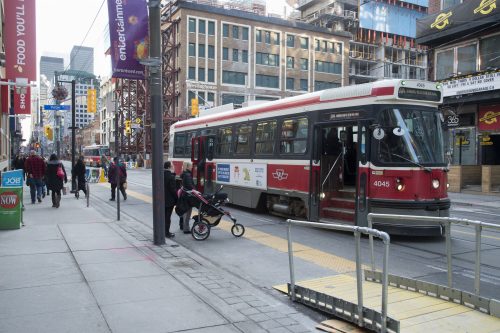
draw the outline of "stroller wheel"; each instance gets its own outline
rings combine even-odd
[[[208,238],[210,234],[210,225],[202,221],[200,221],[194,223],[191,229],[191,233],[193,238],[198,241],[200,241],[204,240]]]
[[[245,230],[244,226],[241,224],[235,223],[231,228],[231,233],[236,237],[240,237],[244,234]]]

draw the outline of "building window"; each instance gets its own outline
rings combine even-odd
[[[294,90],[294,78],[287,78],[286,81],[286,89],[289,90]]]
[[[198,68],[198,81],[205,81],[205,68]]]
[[[302,49],[308,49],[309,47],[309,39],[306,37],[300,37],[300,44]]]
[[[228,155],[232,154],[232,130],[231,126],[226,128],[222,128],[218,130],[217,135],[217,146],[216,151],[218,155]]]
[[[328,52],[334,54],[335,52],[335,44],[333,42],[329,42],[328,45]]]
[[[233,60],[234,62],[238,62],[239,60],[238,61],[239,55],[239,50],[237,49],[233,49]]]
[[[333,82],[315,81],[314,84],[314,91],[318,91],[328,89],[340,87],[342,85],[339,83]]]
[[[215,80],[214,69],[208,69],[208,82],[215,82]]]
[[[295,36],[293,35],[287,35],[287,47],[292,47],[293,49],[295,42],[294,44],[295,40]]]
[[[228,57],[229,49],[225,47],[223,49],[223,60],[229,60],[229,55]]]
[[[308,70],[308,59],[304,58],[301,58],[300,61],[300,66],[301,70]]]
[[[235,39],[239,39],[239,27],[237,26],[233,26],[232,29],[232,37]]]
[[[227,24],[223,24],[223,37],[229,37],[229,25]]]
[[[188,79],[191,80],[195,80],[195,76],[196,72],[195,71],[195,67],[189,67],[188,74]]]
[[[444,10],[451,7],[461,3],[463,2],[460,0],[442,0],[441,5],[441,10]]]
[[[436,70],[436,80],[442,80],[451,76],[454,75],[454,50],[453,49],[437,53]]]
[[[340,55],[342,54],[342,44],[340,43],[336,43],[335,45],[336,49],[336,53]]]
[[[300,90],[303,91],[308,91],[308,80],[306,79],[301,79],[300,82]]]
[[[262,30],[256,30],[256,42],[262,42]]]
[[[194,18],[190,18],[189,21],[189,32],[191,33],[195,33],[196,31],[196,20]]]
[[[287,57],[287,68],[289,68],[293,69],[294,67],[294,57],[288,56]]]
[[[341,64],[340,63],[336,63],[320,61],[315,61],[315,70],[319,72],[334,74],[341,74],[342,68]]]
[[[283,121],[281,133],[280,146],[280,153],[289,154],[302,154],[306,152],[308,133],[308,118],[301,118],[299,119],[291,119]]]
[[[215,98],[215,94],[211,92],[208,92],[207,97],[207,101],[211,102],[214,102]],[[213,107],[213,103],[212,104]]]
[[[265,75],[261,74],[257,74],[256,77],[256,86],[261,87],[275,88],[279,88],[279,77],[277,76]]]
[[[247,27],[243,27],[242,30],[242,40],[248,40],[249,38],[249,28]]]
[[[215,57],[215,49],[213,45],[208,45],[208,58],[210,59],[214,59]]]
[[[242,62],[244,63],[248,63],[248,50],[242,50]]]
[[[205,44],[199,44],[198,49],[198,53],[200,58],[205,58]]]
[[[215,35],[215,22],[211,21],[209,21],[208,24],[208,35],[212,35],[211,36]]]
[[[198,30],[200,34],[205,34],[206,30],[206,21],[204,20],[199,20],[198,23]]]
[[[327,44],[328,46],[328,42],[327,41],[323,41],[322,44],[322,52],[325,52],[326,53],[328,49]]]
[[[320,40],[316,40],[315,43],[316,41],[315,51],[320,51]]]
[[[188,46],[189,51],[187,52],[189,52],[189,56],[191,57],[195,57],[196,55],[195,43],[189,43],[189,48]]]
[[[489,68],[500,68],[500,54],[498,51],[498,47],[500,44],[500,34],[498,35],[492,36],[481,40],[479,50],[480,54],[480,58],[481,70],[486,70]]]
[[[275,34],[274,32],[274,36],[273,40],[275,45],[280,45],[280,33],[276,32]]]
[[[271,35],[270,31],[266,31],[264,32],[265,36],[265,43],[267,44],[271,44]]]
[[[273,121],[269,121],[258,123],[256,127],[255,144],[255,153],[259,155],[260,154],[274,154],[274,148],[275,136],[277,125],[277,123],[274,119]]]
[[[461,75],[473,73],[477,71],[477,45],[475,44],[457,48],[457,74]]]
[[[223,71],[222,80],[222,82],[226,84],[245,85],[245,82],[246,74],[244,73],[229,71]]]
[[[266,53],[257,52],[256,55],[256,64],[262,65],[273,66],[279,66],[279,55]]]
[[[252,133],[252,127],[249,125],[241,125],[238,129],[236,141],[236,146],[235,153],[240,154],[249,154],[250,152],[250,144]]]

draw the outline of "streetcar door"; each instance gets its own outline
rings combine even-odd
[[[312,165],[313,169],[312,175],[316,174],[315,186],[313,189],[316,193],[318,203],[316,207],[319,220],[350,224],[355,224],[355,216],[358,163],[357,157],[358,145],[358,127],[356,123],[332,123],[319,128],[317,133],[318,139],[318,154],[316,157],[316,166]]]
[[[205,145],[207,137],[205,136],[196,136],[192,138],[192,142],[191,159],[193,166],[193,174],[196,184],[196,190],[204,193],[205,177],[205,165],[207,157],[206,155],[207,151]]]

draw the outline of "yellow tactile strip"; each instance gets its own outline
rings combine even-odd
[[[500,332],[500,319],[474,310],[465,306],[440,299],[426,296],[420,293],[389,286],[388,294],[388,315],[396,320],[400,321],[401,332],[407,333],[436,332],[450,333],[463,332],[477,333],[490,332]],[[356,279],[351,276],[343,274],[339,275],[297,282],[297,285],[329,295],[357,304]],[[364,306],[380,312],[381,306],[381,284],[368,281],[363,281]],[[287,293],[287,284],[275,286],[273,287],[282,292]]]

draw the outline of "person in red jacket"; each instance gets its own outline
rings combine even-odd
[[[27,175],[27,183],[30,187],[31,201],[34,205],[36,198],[40,204],[42,202],[43,182],[43,178],[45,174],[46,168],[45,162],[33,149],[30,153],[30,157],[25,161],[25,171]]]

